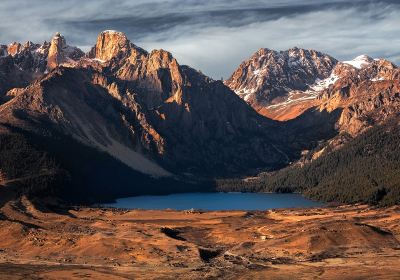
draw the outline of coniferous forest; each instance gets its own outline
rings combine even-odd
[[[272,173],[262,173],[256,179],[246,180],[233,179],[227,180],[218,180],[217,189],[221,191],[274,192],[299,192],[313,199],[329,202],[348,203],[355,203],[359,202],[386,206],[400,203],[400,128],[398,119],[393,119],[383,125],[372,128],[340,149],[319,158],[303,166],[294,166]]]

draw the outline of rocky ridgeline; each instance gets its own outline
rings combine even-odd
[[[334,67],[337,63],[337,60],[330,56],[313,50],[307,50],[298,48],[294,48],[279,52],[263,48],[258,51],[248,60],[243,62],[225,83],[241,97],[258,111],[264,108],[279,102],[283,103],[288,101],[289,93],[295,91],[305,91],[317,80],[323,80],[329,77]]]
[[[324,145],[315,153],[315,157],[320,156],[328,145],[339,147],[345,134],[353,138],[372,126],[383,122],[398,111],[399,73],[397,66],[386,60],[375,60],[363,55],[351,61],[339,62],[331,56],[316,51],[296,48],[279,52],[262,48],[248,60],[242,63],[225,84],[214,80],[187,66],[180,65],[170,52],[163,50],[145,51],[131,42],[124,33],[110,30],[100,33],[94,47],[86,54],[77,48],[69,46],[63,36],[57,32],[49,43],[37,44],[29,42],[23,45],[18,43],[0,46],[0,90],[4,104],[0,106],[1,117],[11,125],[34,131],[40,131],[34,126],[45,127],[53,123],[59,132],[70,135],[87,145],[105,151],[134,169],[149,174],[165,175],[175,173],[213,175],[245,173],[260,169],[275,169],[288,165],[323,141]],[[259,114],[280,120],[293,120],[281,123],[265,118]],[[16,112],[24,112],[24,118],[18,117]],[[256,113],[248,104],[260,113]]]
[[[270,133],[278,129],[275,122],[264,118],[258,114],[220,81],[215,81],[187,66],[181,66],[171,54],[164,50],[155,50],[148,52],[131,43],[123,33],[115,31],[105,31],[99,34],[96,44],[89,53],[85,55],[77,49],[67,45],[64,38],[57,33],[47,48],[43,48],[41,75],[35,81],[27,79],[27,84],[16,86],[9,84],[8,88],[29,86],[23,89],[8,91],[8,102],[0,106],[0,111],[4,120],[11,125],[38,133],[51,124],[60,132],[72,136],[87,145],[108,153],[134,169],[147,174],[166,177],[172,173],[199,174],[209,176],[247,172],[264,167],[273,169],[287,164],[297,154],[286,146],[280,133]],[[14,59],[23,53],[13,56],[9,55],[1,59],[9,59],[19,69]],[[15,112],[24,112],[24,118],[20,118]],[[26,56],[32,55],[32,49]],[[30,70],[22,71],[30,74]]]
[[[64,64],[69,64],[74,63],[84,56],[84,52],[78,48],[67,45],[64,37],[57,33],[52,39],[50,43],[45,41],[43,44],[36,44],[29,41],[24,44],[14,42],[8,45],[0,45],[0,96],[4,96],[7,91],[14,88],[21,88],[26,86],[36,79],[41,78],[44,74],[58,66]]]

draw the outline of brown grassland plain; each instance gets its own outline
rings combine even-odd
[[[17,198],[5,187],[0,187],[0,279],[253,279],[400,279],[400,207],[376,208],[363,205],[302,209],[287,209],[263,211],[165,211],[104,209],[84,207],[64,208],[41,203],[33,203],[25,197]]]

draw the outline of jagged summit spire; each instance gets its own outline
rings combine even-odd
[[[7,48],[7,51],[9,55],[14,56],[20,52],[22,48],[22,45],[21,44],[17,42],[12,42],[14,43],[9,44]]]
[[[84,54],[80,49],[68,46],[64,37],[60,32],[56,32],[51,41],[48,53],[47,62],[47,68],[50,70],[55,68],[61,64],[68,61],[70,59],[74,60],[78,59],[84,55]]]
[[[48,59],[47,65],[48,69],[53,69],[58,66],[61,62],[63,58],[62,54],[64,47],[65,49],[66,43],[65,38],[58,32],[56,32],[51,41],[49,50]]]

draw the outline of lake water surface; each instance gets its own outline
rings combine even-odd
[[[188,209],[215,210],[264,210],[276,208],[297,208],[321,206],[323,204],[309,200],[298,194],[285,194],[263,193],[183,193],[179,194],[175,194],[159,196],[140,196],[117,199],[116,203],[107,204],[103,206],[130,209],[165,209],[184,210]]]

